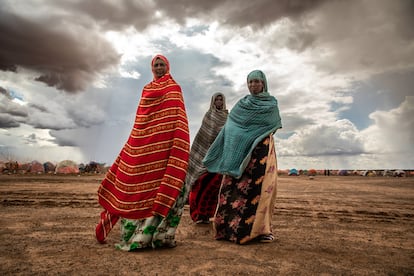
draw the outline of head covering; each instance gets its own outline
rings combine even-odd
[[[248,163],[252,152],[259,142],[272,133],[282,127],[276,98],[270,95],[267,90],[267,82],[264,73],[258,70],[254,70],[247,76],[255,79],[258,75],[265,83],[263,92],[255,95],[251,94],[244,97],[238,101],[231,111],[226,122],[226,123],[209,149],[203,161],[209,172],[224,174],[239,178],[242,174]]]
[[[225,123],[228,115],[228,110],[226,109],[225,98],[224,94],[217,92],[211,98],[210,108],[209,109],[204,116],[201,126],[195,138],[191,147],[188,171],[187,170],[186,182],[187,190],[189,190],[193,184],[203,173],[208,171],[202,163],[202,160],[207,152],[210,146]],[[223,102],[223,109],[220,110],[216,108],[215,104],[215,100],[218,96],[222,96]]]
[[[251,72],[250,72],[247,77],[247,82],[248,82],[253,79],[258,79],[262,81],[264,85],[262,93],[256,94],[262,96],[266,95],[267,96],[269,95],[268,90],[267,82],[265,74],[261,71],[259,70],[255,70]]]
[[[212,95],[209,109],[206,113],[203,119],[202,126],[207,124],[212,121],[213,125],[207,125],[207,127],[217,128],[216,124],[217,125],[222,125],[218,127],[220,128],[224,125],[228,115],[228,111],[226,108],[226,99],[223,93],[219,92],[216,92],[216,93]],[[221,96],[223,101],[223,107],[221,110],[217,109],[215,105],[215,101],[218,96]]]
[[[153,70],[154,64],[157,59],[161,59],[165,63],[166,67],[166,74],[170,74],[170,67],[168,59],[164,56],[159,54],[155,56],[154,56],[151,63],[151,67],[153,75],[153,80],[155,80],[158,78]]]
[[[166,216],[178,197],[183,187],[188,164],[190,143],[189,138],[188,122],[181,88],[168,73],[163,76],[150,82],[143,88],[140,102],[137,110],[133,128],[127,141],[116,160],[107,173],[98,190],[99,204],[111,214],[130,219],[142,219],[157,215]],[[164,60],[169,69],[168,60],[163,56],[157,54],[152,61],[159,57]]]
[[[216,92],[216,93],[212,95],[210,104],[210,108],[208,112],[214,112],[218,109],[217,108],[215,104],[216,98],[220,96],[222,97],[223,107],[222,105],[222,110],[226,110],[226,113],[228,113],[226,109],[225,97],[223,93],[219,92]],[[226,117],[227,119],[227,114]],[[220,111],[219,113],[221,113]]]

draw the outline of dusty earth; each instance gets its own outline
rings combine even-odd
[[[313,179],[303,176],[298,177],[284,176],[279,177],[278,197],[273,222],[277,241],[270,244],[254,243],[242,246],[213,239],[211,225],[196,225],[190,219],[187,207],[176,236],[178,243],[177,248],[156,250],[149,249],[138,252],[122,252],[115,249],[114,244],[119,238],[119,230],[116,226],[105,245],[95,242],[94,231],[100,210],[97,200],[96,192],[103,175],[80,176],[26,175],[14,176],[0,175],[0,275],[204,275],[381,275],[414,275],[414,177],[397,178],[350,176],[317,176]]]

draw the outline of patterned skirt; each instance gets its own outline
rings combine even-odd
[[[196,221],[208,222],[210,218],[214,217],[217,205],[220,186],[223,176],[219,174],[211,173],[206,172],[197,179],[194,183],[191,189],[189,196],[190,214],[193,221],[198,222]]]
[[[215,216],[213,225],[216,239],[232,241],[238,244],[243,244],[255,239],[262,235],[272,234],[271,223],[277,189],[277,164],[273,136],[269,136],[256,146],[252,153],[251,159],[249,164],[239,179],[226,175],[223,180],[219,194],[219,198],[218,207]]]
[[[121,242],[115,245],[115,247],[120,250],[127,251],[133,251],[145,248],[157,248],[164,247],[171,248],[176,246],[175,238],[175,234],[183,212],[186,195],[185,190],[185,186],[183,186],[180,195],[166,217],[164,218],[158,215],[143,219],[136,220],[132,219],[120,218]]]

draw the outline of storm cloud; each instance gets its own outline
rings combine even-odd
[[[84,26],[72,24],[70,18],[63,18],[57,15],[49,15],[42,18],[29,18],[6,11],[0,9],[0,70],[19,73],[19,68],[24,68],[33,71],[37,76],[35,80],[71,93],[81,91],[88,87],[97,77],[118,64],[120,57],[108,41],[106,40],[94,30]]]

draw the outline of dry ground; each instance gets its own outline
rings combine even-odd
[[[270,244],[252,244],[240,246],[224,241],[217,241],[212,238],[211,225],[195,225],[190,219],[187,209],[183,217],[176,236],[178,247],[171,249],[154,250],[150,249],[139,252],[123,252],[113,249],[119,237],[118,226],[111,233],[107,244],[102,245],[95,242],[94,231],[100,210],[97,200],[96,192],[103,175],[83,176],[51,176],[47,175],[27,176],[16,176],[0,175],[0,275],[195,275],[414,275],[414,178],[363,177],[359,176],[330,177],[320,176],[310,179],[304,176],[296,177],[281,176],[279,180],[278,195],[273,222],[277,241]]]

